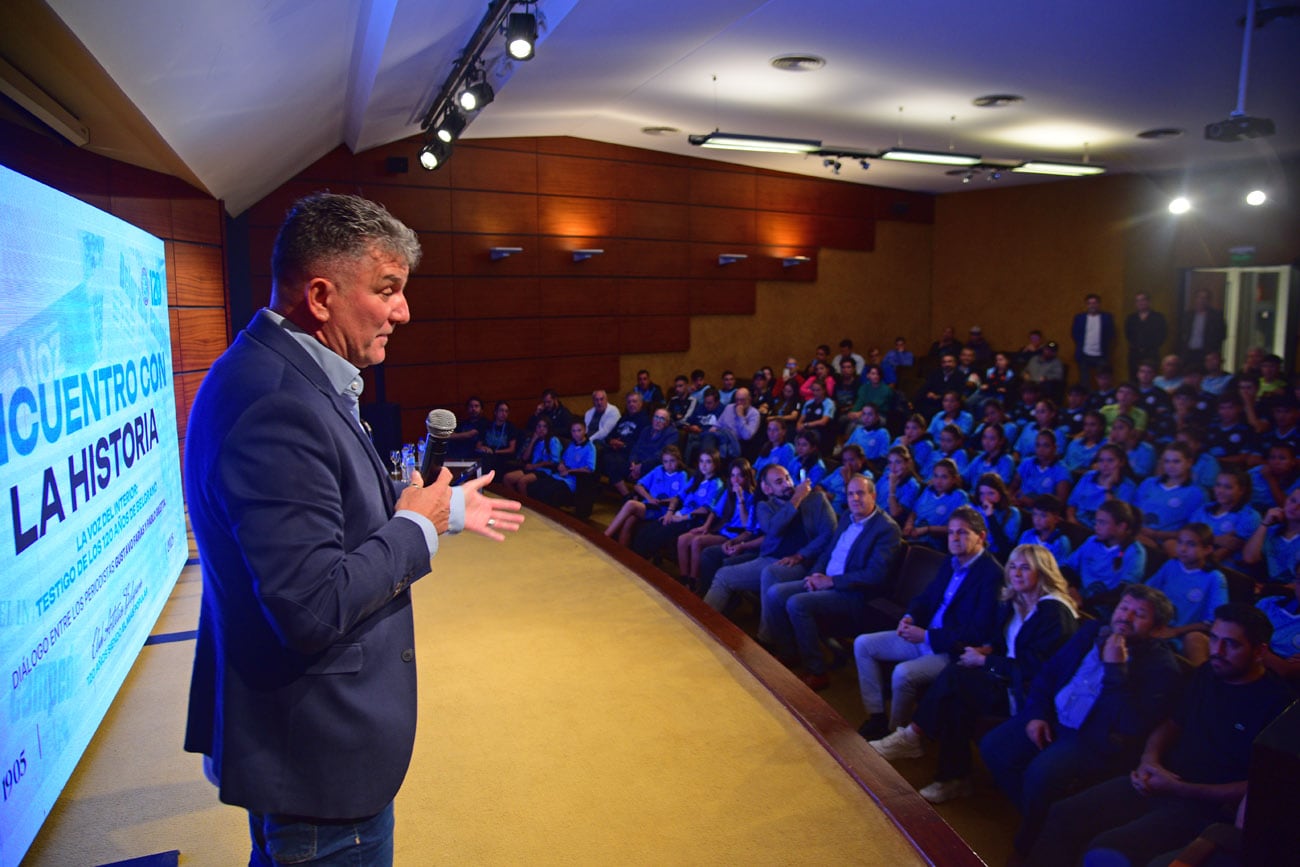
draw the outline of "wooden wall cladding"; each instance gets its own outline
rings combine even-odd
[[[408,288],[413,320],[392,341],[380,388],[368,388],[363,400],[385,399],[400,404],[405,439],[422,433],[424,414],[435,405],[458,409],[469,395],[511,401],[517,421],[528,416],[545,386],[573,396],[596,386],[622,391],[631,384],[618,382],[619,357],[628,353],[689,352],[692,316],[754,314],[757,281],[815,282],[820,247],[872,251],[878,219],[933,220],[932,197],[784,174],[576,139],[462,140],[444,171],[424,173],[413,158],[420,144],[415,138],[354,155],[339,147],[249,209],[249,242],[255,299],[259,304],[270,290],[269,260],[276,229],[292,200],[314,191],[355,192],[381,202],[420,234],[425,254]],[[407,173],[388,173],[387,156],[408,157]],[[492,247],[522,247],[521,253],[493,260]],[[605,251],[584,261],[573,261],[578,248]],[[800,267],[784,268],[783,258],[810,256]],[[732,265],[718,264],[723,253],[746,255]]]
[[[221,202],[173,177],[105,158],[24,128],[0,121],[0,163],[111,213],[164,240],[175,396],[182,455],[190,406],[204,374],[228,343],[228,296],[225,253],[225,218]]]

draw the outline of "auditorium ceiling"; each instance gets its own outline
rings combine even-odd
[[[1246,0],[1096,0],[1088,4],[1018,0],[858,0],[543,0],[535,5],[543,26],[535,60],[489,66],[500,85],[495,101],[472,120],[465,137],[570,136],[815,176],[832,176],[822,157],[713,151],[691,146],[686,135],[716,130],[820,140],[826,146],[873,153],[896,146],[969,152],[992,162],[1091,160],[1114,172],[1208,171],[1225,164],[1261,167],[1300,151],[1300,15],[1279,15],[1254,32],[1245,113],[1274,120],[1277,135],[1229,143],[1205,140],[1205,124],[1226,119],[1237,106]],[[341,142],[356,152],[411,136],[488,6],[483,0],[15,0],[25,32],[0,38],[3,56],[87,124],[93,150],[186,177],[225,201],[234,215]],[[984,171],[969,179],[940,167],[842,159],[839,180],[936,193],[1032,181],[1025,176]],[[789,53],[823,58],[818,69],[783,72],[771,60]],[[996,93],[1024,97],[1005,107],[976,108],[974,99]],[[1147,140],[1136,134],[1161,127],[1184,131],[1177,137]],[[58,42],[58,53],[31,47]]]

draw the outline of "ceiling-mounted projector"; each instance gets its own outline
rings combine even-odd
[[[1243,116],[1232,116],[1224,120],[1207,124],[1205,128],[1205,139],[1220,142],[1233,142],[1270,136],[1276,134],[1273,119]]]

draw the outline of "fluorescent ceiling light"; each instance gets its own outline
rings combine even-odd
[[[822,145],[821,141],[769,137],[765,136],[714,132],[709,134],[688,136],[688,141],[693,145],[710,148],[772,153],[789,153],[793,154],[808,153],[820,149]]]
[[[981,156],[950,151],[929,151],[900,148],[892,148],[885,151],[879,156],[883,159],[919,163],[941,165],[968,166],[978,164],[981,160]]]
[[[1105,167],[1097,164],[1081,163],[1062,163],[1046,161],[1028,161],[1012,169],[1012,172],[1025,173],[1075,177],[1101,174],[1106,171]]]

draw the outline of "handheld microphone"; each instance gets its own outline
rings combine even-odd
[[[419,471],[425,487],[432,484],[438,476],[446,458],[448,441],[455,429],[457,422],[454,412],[443,409],[434,409],[429,412],[426,418],[427,435],[424,453]]]

